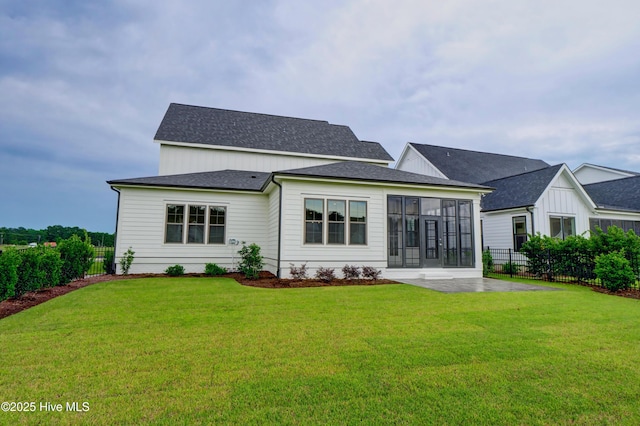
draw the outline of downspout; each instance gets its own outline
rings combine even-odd
[[[116,270],[116,257],[117,249],[116,251],[117,243],[117,239],[118,227],[119,217],[120,199],[120,195],[121,195],[120,191],[115,188],[112,186],[109,187],[118,194],[117,208],[116,215],[116,222],[114,236],[114,255],[112,267],[114,272],[118,272]]]
[[[272,173],[271,180],[279,189],[279,196],[278,219],[278,233],[277,256],[277,277],[281,279],[281,271],[280,267],[281,259],[281,240],[282,208],[282,185],[275,180],[275,176]]]
[[[530,213],[531,219],[531,227],[532,231],[531,235],[534,236],[535,236],[535,232],[534,217],[534,213],[533,209],[535,209],[531,206],[529,207],[527,207],[526,210]]]

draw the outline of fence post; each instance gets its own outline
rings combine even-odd
[[[510,267],[509,270],[510,274],[510,278],[513,278],[513,274],[514,266],[512,259],[512,249],[510,248],[508,249],[509,257],[509,263]]]

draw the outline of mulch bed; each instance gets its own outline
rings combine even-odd
[[[32,292],[25,293],[22,297],[5,300],[0,303],[0,319],[1,319],[70,292],[97,283],[125,279],[156,277],[169,277],[165,274],[131,274],[127,275],[103,275],[86,278],[74,281],[66,285],[49,288],[45,288]],[[313,279],[303,280],[281,279],[270,273],[262,271],[258,279],[252,280],[246,279],[242,273],[229,273],[221,276],[235,279],[243,285],[262,288],[292,288],[361,285],[393,284],[398,282],[387,280],[349,280],[337,279],[329,283]],[[183,276],[198,277],[210,277],[203,274],[187,274]]]

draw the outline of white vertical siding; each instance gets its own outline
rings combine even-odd
[[[546,235],[550,235],[550,216],[557,216],[575,217],[576,233],[581,234],[589,229],[589,218],[591,209],[585,202],[584,198],[579,194],[575,188],[567,188],[564,181],[561,180],[558,185],[554,182],[547,192],[540,198],[536,204],[537,223],[536,232]]]
[[[237,250],[241,247],[227,244],[229,239],[233,238],[250,243],[255,242],[263,248],[268,247],[268,221],[266,213],[268,209],[268,197],[264,194],[198,191],[142,188],[121,188],[120,205],[118,224],[116,263],[118,263],[123,253],[130,247],[135,251],[135,258],[130,273],[162,273],[169,265],[180,264],[185,267],[186,272],[203,272],[205,264],[211,262],[231,269],[238,260]],[[227,207],[226,215],[225,244],[164,244],[166,203],[218,205]]]
[[[403,157],[398,162],[396,169],[420,174],[430,176],[442,178],[448,178],[421,155],[415,151],[410,145],[405,151]]]

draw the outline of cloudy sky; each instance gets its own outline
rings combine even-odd
[[[213,0],[152,1],[148,0],[0,0],[0,226],[41,228],[56,224],[113,232],[117,196],[104,181],[157,174],[159,148],[152,138],[170,102],[325,120],[350,126],[360,139],[379,141],[396,159],[407,141],[539,158],[553,164],[563,162],[574,168],[585,162],[640,171],[640,3],[636,0],[520,0],[404,0],[382,1],[354,0],[305,2],[296,0],[229,1]]]

